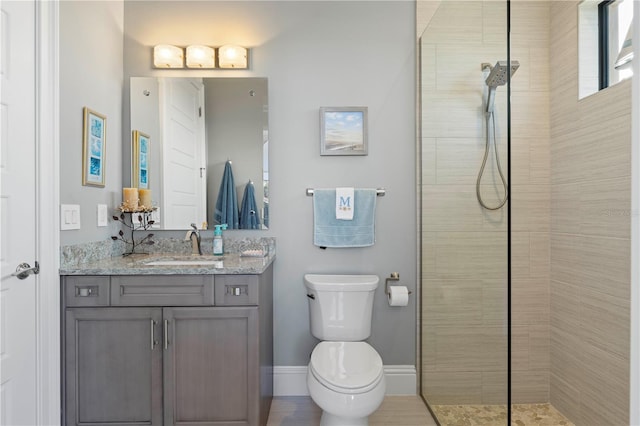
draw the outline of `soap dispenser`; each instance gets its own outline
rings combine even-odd
[[[224,255],[224,248],[222,234],[222,230],[226,230],[228,225],[226,224],[219,225],[215,225],[213,243],[213,255]]]

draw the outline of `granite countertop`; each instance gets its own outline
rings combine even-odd
[[[60,275],[192,275],[215,274],[262,274],[275,259],[275,253],[271,252],[267,257],[248,257],[242,256],[238,253],[231,253],[220,256],[205,255],[201,256],[195,255],[178,255],[171,253],[135,254],[126,257],[120,256],[89,262],[63,266],[60,270]],[[148,263],[165,262],[175,261],[191,263],[179,265],[152,265]]]

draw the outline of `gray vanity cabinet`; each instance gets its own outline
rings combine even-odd
[[[85,426],[115,425],[248,426],[266,425],[273,390],[272,301],[272,269],[270,266],[262,275],[171,276],[68,276],[62,278],[64,319],[63,374],[63,421],[66,425]]]
[[[166,308],[164,318],[168,328],[168,343],[164,355],[164,425],[231,425],[258,425],[259,405],[248,403],[259,399],[258,358],[258,338],[257,327],[258,309],[254,307],[214,308]]]
[[[148,425],[162,425],[162,349],[155,337],[159,333],[163,310],[147,308],[76,308],[66,310],[65,326],[66,330],[65,354],[66,424],[71,425],[89,424]]]

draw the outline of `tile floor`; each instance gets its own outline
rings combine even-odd
[[[494,426],[505,425],[507,417],[505,405],[434,405],[432,408],[437,416],[442,426]],[[550,404],[514,404],[512,412],[512,426],[574,426],[574,424],[567,419]]]
[[[369,426],[435,426],[436,424],[421,398],[417,396],[387,396],[381,406],[369,419]],[[267,426],[318,426],[320,422],[321,410],[309,397],[274,397]]]
[[[416,396],[387,396],[381,406],[369,419],[369,426],[433,426],[437,425],[420,397]],[[434,405],[433,408],[442,426],[503,426],[506,422],[506,413],[504,405]],[[318,426],[320,422],[321,412],[320,408],[308,397],[275,397],[272,404],[267,426]],[[512,426],[575,426],[549,404],[514,404],[512,415]]]

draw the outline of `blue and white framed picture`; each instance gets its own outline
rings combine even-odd
[[[132,139],[133,161],[132,178],[133,176],[133,186],[139,189],[149,189],[149,165],[150,143],[150,136],[137,130],[134,130]]]
[[[83,111],[83,172],[82,184],[86,186],[92,186],[105,187],[105,182],[106,137],[106,116],[98,113],[84,106]]]
[[[321,155],[325,156],[332,155],[367,155],[367,107],[320,107],[320,114],[321,144]]]

